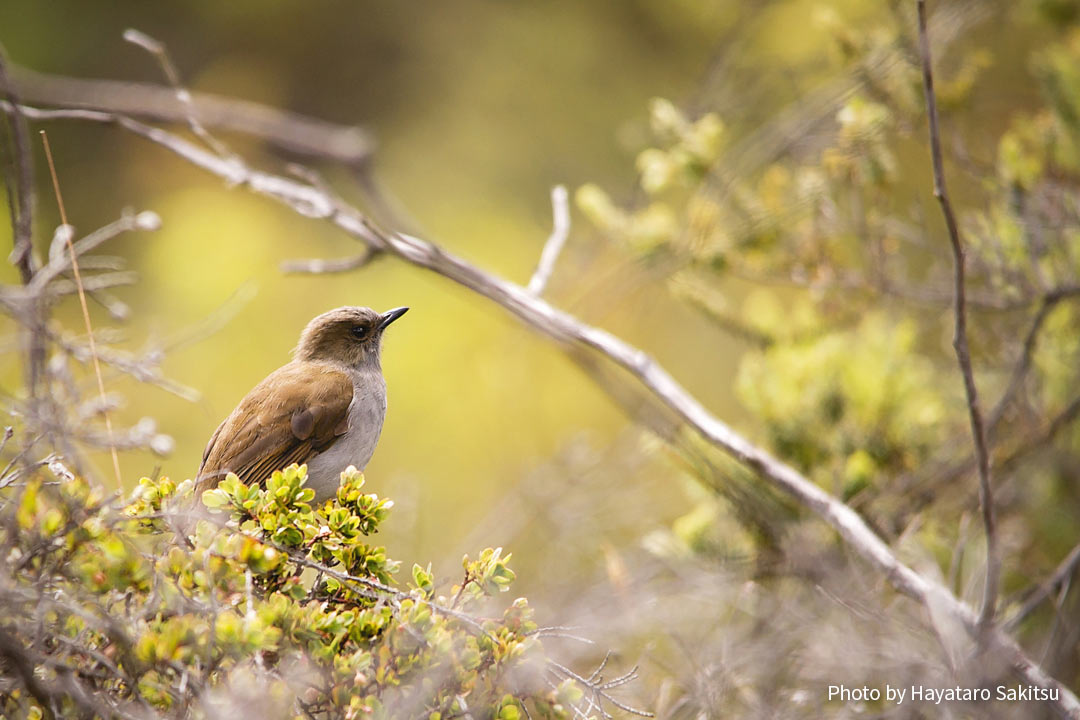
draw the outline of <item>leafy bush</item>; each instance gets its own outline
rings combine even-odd
[[[6,717],[232,717],[241,712],[261,717],[448,718],[569,718],[584,689],[546,660],[529,604],[521,597],[490,616],[475,615],[491,606],[491,598],[506,591],[515,576],[500,549],[485,549],[475,561],[466,556],[462,581],[441,595],[430,569],[414,565],[407,582],[394,581],[400,565],[369,540],[389,514],[392,502],[363,491],[364,476],[352,467],[344,473],[336,497],[316,506],[302,466],[274,473],[262,487],[245,485],[233,474],[201,497],[210,514],[197,507],[190,482],[143,479],[129,502],[105,495],[101,487],[70,475],[54,462],[61,481],[30,480],[3,508],[3,618],[0,622],[0,655],[22,680],[0,687],[0,707]]]

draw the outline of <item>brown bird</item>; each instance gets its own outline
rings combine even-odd
[[[381,314],[369,308],[345,306],[315,317],[304,329],[292,361],[270,374],[258,384],[217,428],[206,447],[196,481],[198,493],[214,487],[231,471],[247,484],[263,483],[272,473],[293,463],[308,464],[308,486],[315,490],[317,499],[325,499],[336,493],[341,471],[351,464],[362,470],[371,458],[380,435],[386,411],[386,387],[379,362],[383,331],[409,309],[401,306]]]

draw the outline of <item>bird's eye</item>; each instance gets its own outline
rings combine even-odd
[[[359,325],[351,327],[351,333],[355,338],[360,339],[364,339],[368,332],[368,328],[366,326]]]

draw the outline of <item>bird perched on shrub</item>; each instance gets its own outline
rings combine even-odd
[[[228,472],[236,473],[245,484],[261,483],[275,471],[294,463],[308,464],[308,484],[321,500],[335,494],[341,471],[350,465],[363,469],[373,455],[386,413],[386,387],[380,364],[381,340],[385,329],[409,309],[403,306],[380,314],[370,308],[344,306],[315,317],[304,329],[292,360],[256,385],[214,432],[205,449],[197,478],[198,491],[213,489]]]

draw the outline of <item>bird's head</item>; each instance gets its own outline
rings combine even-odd
[[[381,339],[385,329],[407,311],[408,307],[399,307],[380,314],[368,307],[345,306],[330,311],[316,317],[305,327],[295,352],[296,359],[303,361],[324,361],[347,365],[355,368],[370,367],[379,368]]]

